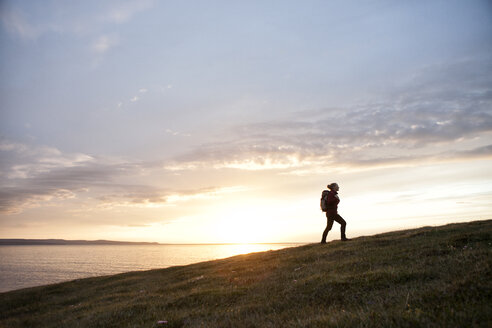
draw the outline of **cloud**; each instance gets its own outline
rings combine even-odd
[[[11,214],[15,214],[19,213],[24,209],[38,206],[42,203],[46,204],[48,202],[55,199],[60,200],[72,198],[76,197],[72,191],[63,189],[56,189],[34,188],[30,186],[29,188],[9,187],[4,187],[0,192],[0,213]]]
[[[139,101],[143,96],[145,94],[149,92],[149,90],[145,88],[141,88],[138,90],[138,94],[140,95],[136,95],[130,98],[129,100],[131,103],[135,103]],[[124,104],[123,102],[119,102],[117,105],[118,108],[121,108]]]
[[[198,167],[233,168],[250,170],[267,169],[293,169],[308,166],[335,166],[341,164],[348,166],[368,166],[409,162],[439,157],[449,159],[454,156],[464,159],[466,155],[472,159],[473,151],[455,151],[451,148],[467,147],[465,141],[483,136],[485,140],[492,131],[492,114],[466,107],[448,112],[418,107],[414,109],[404,108],[400,110],[388,109],[375,111],[363,108],[344,110],[342,115],[330,115],[318,117],[314,122],[291,121],[254,124],[236,127],[224,142],[205,144],[193,151],[177,158],[174,164],[175,170],[181,163],[186,167]],[[440,152],[435,154],[437,148]],[[448,147],[449,151],[443,152]]]
[[[86,154],[79,153],[63,154],[56,148],[43,146],[39,147],[34,147],[20,143],[16,143],[5,140],[0,140],[0,151],[10,156],[2,156],[0,162],[0,177],[10,179],[25,179],[30,178],[44,172],[49,172],[57,168],[67,168],[77,166],[94,161],[93,157]]]
[[[95,201],[97,206],[104,208],[125,207],[161,207],[195,199],[210,199],[220,197],[226,194],[246,190],[240,186],[234,186],[224,187],[212,186],[206,188],[186,189],[156,187],[149,183],[142,183],[144,175],[154,173],[154,169],[162,172],[161,163],[135,163],[118,160],[105,159],[80,153],[64,153],[53,147],[39,147],[11,142],[7,140],[0,140],[0,183],[2,187],[0,194],[0,213],[7,214],[17,214],[29,208],[52,205],[70,199],[76,199],[80,196],[88,197],[91,201]],[[83,202],[78,198],[79,204]]]
[[[7,31],[13,36],[18,37],[24,40],[34,40],[50,33],[63,34],[68,32],[73,35],[79,35],[81,31],[90,30],[94,29],[95,22],[88,16],[81,14],[85,11],[72,12],[71,8],[62,3],[57,3],[56,9],[48,5],[43,7],[31,6],[24,7],[22,3],[11,1],[6,1],[1,4],[0,15],[0,20]],[[64,15],[58,15],[57,12],[64,12]]]
[[[150,91],[146,88],[140,88],[138,91],[138,93],[130,98],[129,99],[128,101],[120,101],[116,104],[117,108],[122,108],[126,105],[130,103],[136,103],[143,99],[145,94],[146,94]]]
[[[0,18],[3,24],[7,30],[13,35],[18,36],[24,39],[34,39],[38,37],[42,32],[42,31],[39,27],[35,27],[27,21],[26,17],[19,11],[9,10],[3,8],[0,11]]]
[[[226,194],[245,191],[247,188],[242,186],[222,187],[212,187],[183,190],[159,189],[149,186],[143,186],[137,187],[128,188],[131,192],[122,192],[114,194],[106,194],[98,198],[101,202],[101,206],[106,208],[123,207],[142,207],[146,208],[167,206],[182,202],[199,199],[206,200],[219,198]]]
[[[26,145],[5,140],[0,140],[0,151],[13,151],[19,153],[25,152],[27,149]]]
[[[24,209],[43,205],[50,201],[55,201],[64,200],[70,198],[76,198],[78,194],[90,192],[109,193],[121,189],[130,189],[136,187],[129,185],[124,185],[115,181],[117,177],[127,176],[130,171],[135,174],[136,169],[130,165],[126,164],[109,164],[91,163],[85,162],[75,166],[62,166],[54,167],[48,170],[44,169],[31,170],[30,176],[11,176],[7,178],[3,177],[1,179],[3,186],[0,196],[0,212],[10,214],[22,212]],[[35,163],[29,166],[35,167]]]
[[[192,134],[184,133],[180,132],[172,130],[173,129],[166,129],[165,131],[166,133],[171,135],[174,136],[181,136],[190,137],[191,135]]]
[[[107,12],[106,19],[111,22],[119,24],[128,22],[135,15],[140,12],[150,9],[153,5],[155,1],[149,0],[135,0],[131,1],[126,1],[118,2]]]
[[[479,152],[481,156],[490,157],[489,141],[492,130],[492,67],[490,58],[481,58],[423,70],[410,81],[371,101],[339,108],[330,108],[292,115],[281,120],[236,126],[219,137],[221,141],[202,144],[194,150],[179,157],[167,168],[186,169],[204,167],[245,169],[245,170],[276,169],[297,171],[304,168],[325,167],[367,167],[412,164],[416,161],[466,159],[474,160]]]
[[[97,53],[98,54],[103,54],[105,53],[112,48],[119,44],[118,38],[113,36],[103,35],[101,36],[100,36],[93,42],[92,47],[93,52]]]
[[[111,182],[114,176],[122,173],[126,167],[122,164],[99,163],[98,159],[86,154],[78,153],[65,154],[53,147],[38,147],[1,140],[0,145],[0,181],[2,188],[0,195],[0,213],[19,213],[25,208],[32,207],[53,200],[62,200],[75,197],[77,192],[86,192],[89,188]]]

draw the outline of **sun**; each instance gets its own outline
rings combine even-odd
[[[265,208],[259,208],[257,207],[252,209],[242,209],[226,210],[219,214],[218,218],[214,222],[214,228],[212,234],[213,239],[223,243],[232,243],[245,244],[265,242],[270,242],[275,239],[276,229],[271,216]]]

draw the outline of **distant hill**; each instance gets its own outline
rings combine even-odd
[[[92,241],[82,240],[75,240],[53,239],[0,239],[0,245],[159,245],[155,242],[131,242],[119,241],[97,240]]]
[[[0,293],[0,327],[276,327],[492,327],[492,220],[391,232],[373,236],[356,238],[348,242],[334,241],[324,245],[314,244],[272,251],[235,256],[230,258],[170,268],[83,279],[52,285]]]

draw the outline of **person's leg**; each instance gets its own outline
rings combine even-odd
[[[328,232],[331,230],[333,225],[334,219],[332,215],[329,215],[328,211],[326,214],[327,220],[327,224],[325,229],[322,235],[322,238],[321,243],[326,243],[326,240]]]
[[[337,222],[341,225],[340,232],[341,230],[341,239],[343,240],[347,240],[346,235],[346,222],[338,213],[334,219]]]

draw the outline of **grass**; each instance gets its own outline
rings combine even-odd
[[[292,248],[237,256],[226,259],[164,269],[77,280],[69,282],[14,291],[0,294],[0,327],[492,327],[492,220],[393,232],[358,238],[346,243],[335,241],[325,245],[313,244]],[[159,324],[162,319],[168,322]]]

